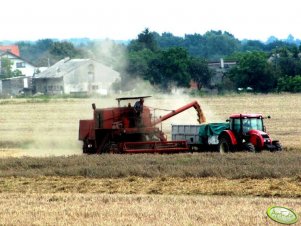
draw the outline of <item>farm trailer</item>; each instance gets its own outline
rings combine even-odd
[[[213,150],[217,150],[222,153],[245,150],[251,152],[259,152],[263,150],[276,151],[282,151],[282,146],[278,140],[272,140],[268,133],[266,131],[264,124],[264,117],[260,114],[234,114],[224,123],[213,123],[198,125],[172,125],[172,141],[182,140],[186,140],[189,146],[191,151]]]

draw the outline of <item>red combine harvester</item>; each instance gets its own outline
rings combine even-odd
[[[151,96],[143,96],[139,97],[129,97],[117,98],[118,103],[118,107],[97,109],[94,103],[92,106],[94,112],[92,120],[80,120],[79,125],[79,140],[83,140],[83,152],[90,154],[113,153],[161,153],[184,152],[189,150],[186,140],[172,141],[168,141],[164,134],[156,125],[167,119],[176,115],[192,107],[197,111],[198,119],[199,123],[205,122],[205,117],[197,101],[192,102],[162,117],[155,119],[149,107],[143,105],[144,99]],[[137,101],[134,106],[128,105],[121,108],[120,101],[138,100]]]

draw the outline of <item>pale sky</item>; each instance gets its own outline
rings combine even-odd
[[[265,41],[269,36],[273,35],[280,39],[285,39],[290,33],[296,38],[301,39],[301,0],[179,0],[72,0],[53,0],[49,1],[41,0],[7,0],[1,2],[0,22],[1,26],[0,40],[35,40],[47,38],[55,38],[62,39],[87,37],[87,38],[124,40],[133,39],[146,28],[159,33],[170,32],[177,36],[197,33],[202,35],[208,30],[219,30],[231,32],[237,39],[256,39]]]

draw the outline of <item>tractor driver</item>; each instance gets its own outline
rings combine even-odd
[[[243,132],[246,133],[251,129],[251,123],[250,119],[243,119]]]

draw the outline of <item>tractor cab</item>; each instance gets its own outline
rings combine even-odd
[[[249,131],[254,130],[260,131],[264,132],[265,130],[263,119],[262,115],[258,114],[235,114],[230,116],[230,121],[229,119],[230,125],[230,130],[231,130],[236,134],[238,134],[247,135]]]

